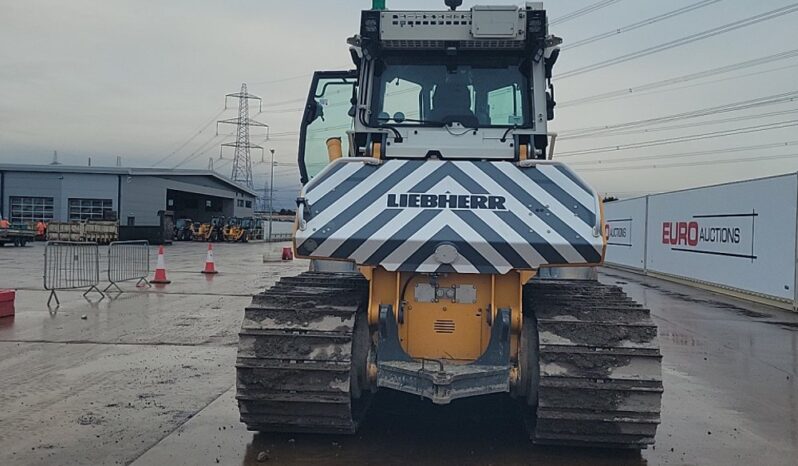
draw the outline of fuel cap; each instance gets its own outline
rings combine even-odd
[[[455,246],[451,244],[445,243],[440,245],[435,249],[434,256],[437,261],[442,264],[451,264],[458,258],[459,254]]]

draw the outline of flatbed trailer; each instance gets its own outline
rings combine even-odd
[[[54,241],[95,242],[99,244],[109,244],[114,241],[118,240],[119,224],[115,221],[104,221],[91,220],[87,221],[59,222],[49,222],[47,229],[47,241]]]
[[[36,233],[29,229],[22,227],[17,227],[12,225],[10,228],[4,228],[0,229],[0,247],[1,247],[8,243],[17,246],[23,247],[29,242],[35,241]]]

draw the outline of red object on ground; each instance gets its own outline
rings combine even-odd
[[[282,256],[282,260],[287,261],[293,260],[293,255],[292,248],[290,247],[284,247],[283,249]]]
[[[15,312],[14,302],[15,300],[15,290],[0,290],[0,318],[6,317],[10,317],[14,316]]]
[[[213,256],[213,252],[212,243],[208,243],[207,257],[206,258],[205,267],[202,273],[205,274],[216,274],[219,272],[215,268],[215,264]]]
[[[172,282],[167,279],[166,272],[164,254],[164,248],[162,244],[159,249],[154,279],[149,281],[150,283],[159,284],[168,284]]]

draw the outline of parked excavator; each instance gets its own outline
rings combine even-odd
[[[354,70],[316,72],[301,122],[298,161],[303,187],[299,195],[294,246],[296,257],[310,259],[310,271],[281,279],[272,287],[256,295],[246,309],[239,340],[236,391],[241,419],[250,430],[269,432],[355,433],[375,390],[398,390],[444,405],[468,397],[506,393],[518,400],[532,441],[539,444],[640,449],[652,444],[660,418],[662,384],[657,329],[646,309],[629,298],[620,288],[597,281],[594,267],[603,263],[605,247],[601,201],[595,190],[565,164],[552,159],[554,138],[546,130],[555,108],[552,69],[560,53],[560,39],[550,34],[543,3],[534,2],[521,6],[478,6],[459,11],[462,0],[446,0],[449,11],[401,11],[384,9],[384,0],[374,0],[374,8],[361,12],[360,33],[347,40]]]

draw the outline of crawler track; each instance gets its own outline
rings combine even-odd
[[[294,277],[285,277],[271,288],[253,297],[252,304],[246,308],[240,336],[237,363],[237,394],[241,419],[250,430],[276,432],[353,433],[356,429],[367,398],[361,391],[368,340],[364,310],[368,292],[368,282],[358,274],[307,273]]]
[[[657,330],[649,315],[649,311],[626,296],[620,288],[593,281],[569,280],[539,280],[525,286],[525,313],[537,323],[539,351],[539,382],[537,396],[536,420],[530,420],[530,436],[535,443],[542,444],[620,448],[644,448],[653,442],[659,419],[662,392],[661,357],[656,337]]]

